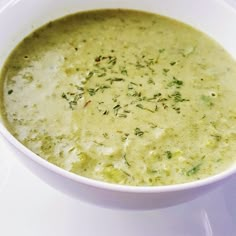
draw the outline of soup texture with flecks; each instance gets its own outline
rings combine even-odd
[[[193,181],[217,174],[232,166],[235,162],[236,144],[236,63],[224,49],[206,35],[184,24],[168,18],[154,14],[127,10],[100,10],[79,13],[51,22],[37,30],[23,40],[13,51],[4,65],[1,75],[1,110],[3,120],[7,127],[18,140],[35,153],[46,160],[64,169],[85,177],[112,183],[139,186],[148,186],[171,185]]]

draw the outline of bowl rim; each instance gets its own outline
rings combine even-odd
[[[135,193],[151,193],[174,192],[181,191],[196,188],[202,187],[216,183],[229,177],[236,173],[236,165],[233,165],[229,168],[215,175],[207,177],[206,178],[190,182],[179,184],[168,185],[158,186],[134,186],[111,183],[90,178],[79,175],[66,170],[51,163],[39,156],[29,149],[14,137],[3,124],[4,122],[0,120],[0,133],[3,137],[7,141],[12,145],[19,151],[28,158],[35,163],[40,165],[48,170],[53,172],[61,176],[78,183],[96,188],[118,192]]]
[[[133,186],[111,183],[90,178],[79,175],[66,170],[51,163],[41,157],[29,149],[13,136],[4,124],[4,121],[0,113],[0,135],[10,144],[32,161],[55,174],[59,175],[68,179],[75,182],[92,187],[116,192],[137,193],[141,193],[146,194],[152,193],[175,192],[202,187],[214,184],[219,182],[230,177],[234,174],[236,174],[236,163],[230,167],[223,171],[215,175],[210,176],[203,179],[197,180],[190,182],[178,184],[158,186]],[[230,11],[236,14],[236,9],[231,6],[228,2],[221,0],[213,0],[218,4]],[[15,4],[15,0],[13,0],[0,7],[0,13],[4,11],[8,8]]]

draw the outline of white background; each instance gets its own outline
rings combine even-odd
[[[17,159],[4,145],[0,138],[0,236],[160,236],[236,236],[236,177],[232,178],[226,185],[219,189],[194,201],[170,208],[159,210],[138,212],[104,209],[83,203],[64,195],[48,186],[33,175],[28,170],[23,167]],[[228,0],[231,4],[236,6],[236,0]],[[4,2],[7,0],[0,0],[0,5]]]

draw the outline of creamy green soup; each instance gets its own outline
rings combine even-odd
[[[215,42],[204,34],[184,24],[162,16],[141,12],[125,10],[101,10],[75,14],[52,22],[35,31],[18,45],[6,62],[1,72],[1,107],[3,120],[14,136],[27,147],[44,159],[64,169],[82,176],[113,183],[140,186],[172,185],[201,179],[221,172],[235,163],[236,142],[236,62]]]

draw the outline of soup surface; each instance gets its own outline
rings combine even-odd
[[[188,182],[214,175],[235,164],[236,144],[236,62],[215,42],[202,33],[182,23],[154,14],[125,10],[100,10],[75,14],[47,24],[24,39],[11,54],[2,70],[1,77],[1,107],[3,120],[8,128],[17,139],[34,152],[51,163],[82,176],[113,183],[140,186],[169,185]]]

